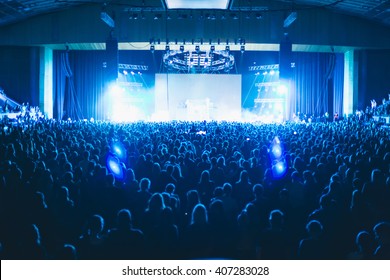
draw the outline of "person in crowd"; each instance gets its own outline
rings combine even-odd
[[[124,259],[128,260],[135,259],[145,259],[145,254],[146,246],[145,237],[142,231],[133,227],[132,222],[132,215],[128,209],[121,209],[117,214],[117,227],[112,228],[109,230],[105,246],[105,257],[112,259]]]

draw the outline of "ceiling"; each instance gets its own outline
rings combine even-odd
[[[320,8],[326,9],[344,14],[353,15],[381,23],[390,27],[390,0],[228,0],[228,11],[246,13],[246,15],[259,16],[259,12],[271,12],[281,8],[294,10],[298,11],[303,9]],[[0,0],[0,26],[3,26],[24,20],[38,15],[51,13],[81,5],[99,5],[103,7],[115,6],[120,8],[125,12],[140,10],[149,11],[163,11],[167,10],[166,0]],[[191,3],[202,1],[184,0],[180,0],[187,3],[187,9],[191,9]]]

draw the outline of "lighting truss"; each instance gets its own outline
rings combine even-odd
[[[225,50],[219,51],[216,50],[212,51],[187,51],[181,50],[179,51],[173,50],[166,52],[163,57],[164,64],[168,70],[172,69],[183,72],[208,73],[228,72],[232,69],[235,62],[234,58],[235,57]]]
[[[250,66],[248,70],[251,71],[263,71],[274,70],[278,70],[279,68],[279,64],[271,64],[269,65],[264,65],[254,66]]]
[[[131,70],[146,71],[148,70],[148,66],[146,65],[140,65],[124,64],[118,64],[118,68],[120,69],[127,70]]]

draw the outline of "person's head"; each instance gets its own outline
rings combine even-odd
[[[192,190],[188,191],[186,195],[187,197],[187,204],[188,206],[195,205],[199,203],[199,195],[197,190]]]
[[[206,224],[208,221],[208,217],[206,207],[202,204],[197,204],[194,208],[192,212],[191,223],[192,224]]]
[[[282,226],[284,222],[284,216],[283,212],[277,209],[270,211],[269,220],[269,222],[272,228],[278,228],[282,227]]]
[[[204,170],[201,174],[201,176],[200,181],[203,182],[208,182],[210,179],[210,174],[208,170]]]
[[[386,244],[390,244],[390,223],[388,222],[379,222],[374,226],[373,231],[375,235],[375,239],[377,240],[380,245]]]
[[[366,252],[373,249],[373,239],[369,232],[363,230],[358,233],[355,240],[355,243],[359,250],[360,251]]]
[[[93,215],[90,220],[89,225],[90,233],[94,235],[94,234],[98,234],[102,232],[104,227],[104,219],[99,215]]]
[[[126,209],[122,209],[118,211],[117,216],[117,221],[118,229],[123,230],[130,229],[132,226],[132,216],[130,210]]]
[[[134,170],[130,168],[129,167],[126,171],[126,177],[129,182],[135,180],[135,177]]]
[[[153,211],[151,212],[158,211],[162,211],[165,207],[165,205],[163,197],[160,193],[154,193],[151,197],[148,203],[148,211]]]
[[[148,191],[150,189],[151,181],[147,178],[142,178],[139,184],[140,185],[140,189],[143,191]]]
[[[173,194],[175,190],[175,185],[172,183],[168,183],[165,188],[165,192],[167,192],[169,194]]]
[[[225,213],[224,206],[222,201],[218,199],[211,201],[209,208],[209,215],[210,223],[216,223],[223,222],[225,218]]]
[[[58,196],[59,200],[61,201],[65,201],[69,200],[69,191],[67,187],[63,186],[59,189]]]
[[[232,185],[229,183],[224,183],[223,186],[223,192],[225,196],[230,196],[232,193]]]
[[[318,239],[321,235],[323,231],[323,227],[321,223],[317,220],[312,220],[308,222],[306,226],[306,230],[310,237],[314,239]]]
[[[258,199],[262,197],[264,192],[264,187],[260,184],[255,184],[253,187],[253,194],[254,194],[256,199]]]
[[[61,249],[59,255],[60,259],[65,260],[76,260],[77,258],[77,252],[76,247],[70,244],[64,244],[64,245]]]

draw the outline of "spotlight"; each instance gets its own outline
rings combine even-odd
[[[167,52],[170,51],[170,46],[168,45],[166,45],[165,49]]]
[[[184,50],[184,45],[181,45],[180,47],[180,51],[183,52]]]
[[[138,15],[137,14],[133,14],[133,19],[136,20],[138,19]]]
[[[244,53],[245,51],[245,47],[243,44],[240,48],[241,53]]]
[[[200,51],[200,46],[198,45],[195,46],[195,51],[198,52]]]
[[[123,144],[121,142],[117,141],[111,143],[110,150],[110,152],[114,155],[119,159],[123,161],[127,159],[127,151]],[[131,73],[134,74],[134,72]]]
[[[215,46],[213,45],[211,45],[210,50],[212,52],[216,51],[215,50]]]
[[[128,72],[125,70],[123,70],[123,73],[124,75],[128,75]]]
[[[285,174],[286,174],[288,169],[287,166],[287,162],[283,159],[280,161],[275,162],[277,163],[272,164],[272,174],[274,178],[278,179],[283,178]]]
[[[227,45],[225,49],[226,51],[230,51],[230,46]]]
[[[108,170],[117,180],[121,181],[125,179],[125,174],[124,169],[120,160],[114,155],[111,154],[107,156],[106,161],[106,166]]]
[[[154,19],[155,20],[157,20],[161,18],[161,14],[155,14]]]
[[[155,50],[155,46],[153,45],[150,46],[150,50],[153,54]]]
[[[262,14],[256,14],[256,19],[260,20],[261,18],[262,20]]]

